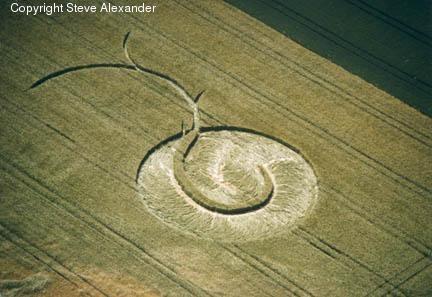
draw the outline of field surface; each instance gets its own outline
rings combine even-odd
[[[13,15],[4,8],[1,13],[0,132],[0,296],[374,296],[430,296],[432,292],[432,125],[431,119],[363,80],[310,51],[237,9],[221,1],[170,1],[160,1],[155,14],[111,14],[36,16]],[[317,185],[316,201],[305,217],[283,230],[265,232],[253,223],[239,234],[231,232],[224,241],[220,232],[208,239],[205,234],[191,235],[190,229],[164,222],[164,211],[157,217],[144,203],[135,177],[148,151],[166,139],[182,132],[182,123],[191,128],[192,109],[164,80],[134,71],[123,50],[123,37],[130,31],[128,48],[135,62],[168,75],[180,83],[194,96],[205,90],[199,102],[202,127],[237,127],[256,133],[255,140],[265,135],[295,149],[313,169]],[[164,191],[164,179],[159,183],[153,182],[152,189]],[[88,65],[63,74],[54,72],[82,65]],[[53,73],[51,77],[32,89],[31,84]]]

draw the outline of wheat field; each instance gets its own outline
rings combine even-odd
[[[222,1],[158,1],[154,14],[109,14],[45,16],[27,16],[1,12],[0,167],[0,296],[398,296],[430,296],[432,291],[432,121],[428,117]],[[180,178],[173,169],[181,143],[193,129],[194,103],[188,101],[164,78],[137,71],[137,65],[158,71],[182,86],[193,98],[204,91],[199,99],[201,135],[189,155],[183,151],[179,158]],[[189,194],[197,199],[186,204],[179,192],[198,184]],[[128,49],[131,56],[124,55],[124,37],[129,31]],[[263,201],[260,192],[275,198]],[[176,185],[176,179],[185,179],[186,185]],[[190,139],[182,149],[191,148]],[[231,214],[225,209],[239,209]]]

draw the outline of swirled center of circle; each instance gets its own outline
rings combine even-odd
[[[211,211],[223,214],[240,214],[254,211],[268,204],[273,195],[274,184],[271,178],[271,174],[265,164],[257,164],[241,158],[244,154],[245,149],[242,145],[242,139],[231,138],[221,145],[217,144],[218,139],[209,134],[198,137],[192,133],[183,137],[175,147],[176,153],[173,169],[175,178],[182,189],[194,202]]]
[[[145,158],[139,172],[138,185],[143,201],[151,213],[169,225],[196,235],[217,240],[232,241],[240,241],[257,239],[285,232],[310,211],[317,197],[317,182],[314,172],[306,160],[288,145],[278,140],[249,130],[239,129],[206,128],[185,154],[181,149],[182,143],[187,142],[186,136],[179,135],[163,142],[154,148]]]

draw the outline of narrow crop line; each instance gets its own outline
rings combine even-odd
[[[407,282],[412,279],[419,274],[428,268],[432,266],[432,262],[428,262],[428,263],[407,277],[399,283],[396,287],[396,289],[398,289]],[[393,290],[389,290],[380,296],[386,296],[389,294],[393,294],[395,291],[395,289],[391,289]]]
[[[335,255],[334,254],[335,251],[331,249],[333,251],[331,252],[329,251],[317,242],[313,236],[312,239],[298,231],[299,230],[295,229],[291,232],[299,237],[304,241],[305,241],[310,245],[316,249],[318,250],[318,252],[322,253],[337,261],[338,261],[338,257]],[[340,262],[349,268],[353,268],[345,264],[346,263]]]
[[[405,294],[405,292],[404,292],[399,289],[400,283],[401,282],[397,280],[416,266],[420,264],[424,261],[427,260],[427,257],[421,257],[394,275],[390,278],[391,281],[397,283],[394,287],[393,285],[391,289],[387,290],[388,291],[394,290],[397,285],[397,289],[403,294]],[[370,296],[374,294],[374,292],[376,296],[379,293],[376,291],[380,291],[384,289],[387,283],[383,282],[368,293],[364,296],[366,297]]]
[[[53,72],[39,79],[32,84],[29,89],[34,89],[52,79],[62,76],[71,72],[75,72],[88,69],[99,68],[121,68],[125,69],[134,70],[134,66],[118,63],[117,64],[111,63],[103,63],[99,64],[93,64],[81,65],[70,67],[65,68],[58,71]]]

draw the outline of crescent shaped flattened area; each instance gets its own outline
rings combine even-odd
[[[165,223],[182,231],[205,238],[222,241],[249,241],[277,235],[291,229],[298,221],[310,212],[317,198],[317,179],[309,163],[296,151],[282,142],[258,133],[241,129],[205,128],[182,160],[181,177],[178,172],[178,165],[176,160],[183,138],[181,134],[163,142],[150,151],[142,163],[138,173],[137,184],[141,198],[150,212]]]

